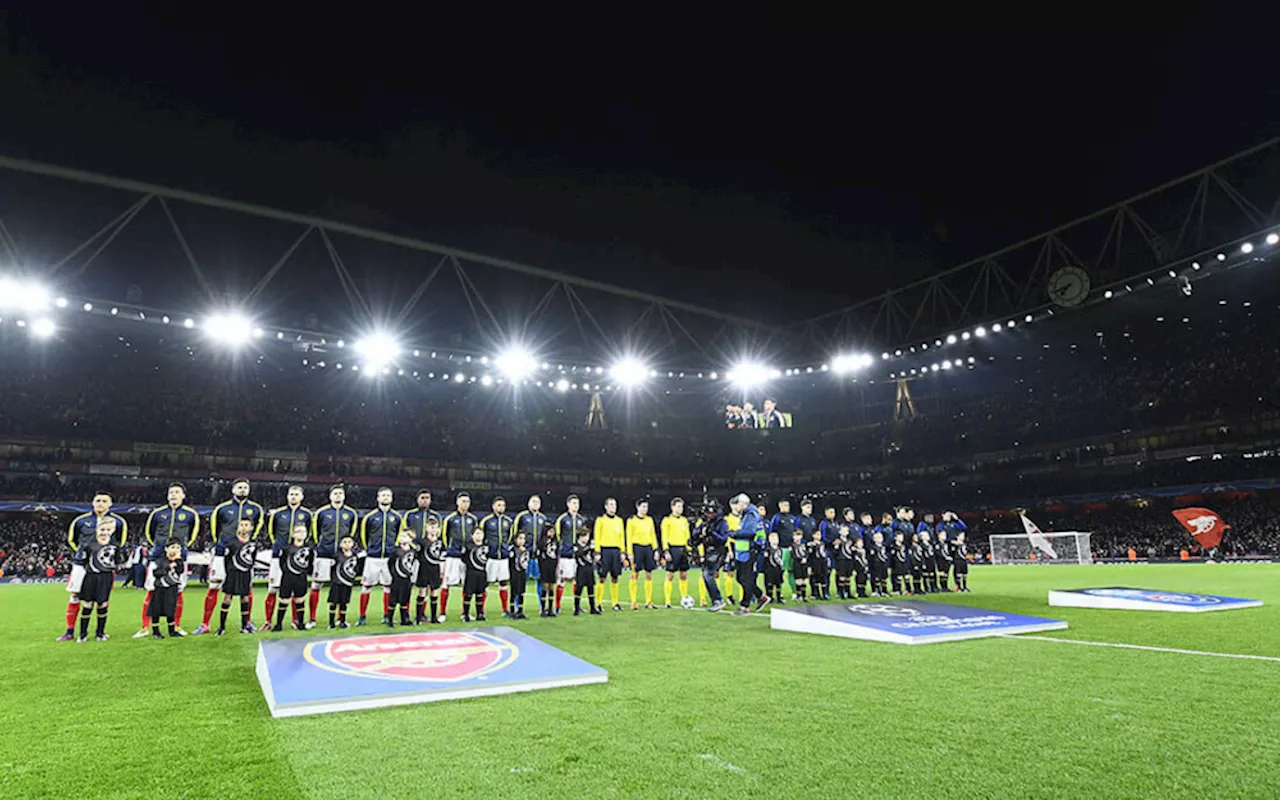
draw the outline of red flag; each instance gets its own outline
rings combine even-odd
[[[1216,548],[1220,543],[1224,533],[1229,527],[1216,512],[1202,507],[1192,507],[1174,510],[1173,514],[1186,530],[1206,549]]]

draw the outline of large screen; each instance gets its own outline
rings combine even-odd
[[[726,428],[730,430],[750,430],[770,428],[792,428],[792,416],[790,412],[781,411],[775,397],[766,397],[757,405],[754,401],[744,400],[741,404],[727,403],[724,410],[724,420]]]

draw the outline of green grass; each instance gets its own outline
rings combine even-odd
[[[771,631],[764,619],[665,610],[517,623],[529,633],[609,670],[608,684],[278,721],[269,717],[254,672],[256,636],[133,641],[142,593],[119,589],[113,594],[110,643],[57,644],[66,596],[60,585],[0,586],[0,708],[0,797],[174,797],[249,798],[585,796],[844,798],[1274,797],[1280,782],[1280,663],[1000,639],[908,647]],[[1280,657],[1280,565],[1173,565],[979,568],[971,574],[973,593],[946,601],[1067,619],[1072,628],[1050,636]],[[1263,608],[1199,615],[1047,608],[1047,589],[1119,584],[1262,598]],[[187,628],[197,625],[203,589],[193,584],[187,598]]]

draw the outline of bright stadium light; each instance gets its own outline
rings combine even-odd
[[[1254,248],[1252,243],[1247,242],[1241,245],[1241,252],[1245,254],[1249,254],[1253,252]]]
[[[555,388],[560,391],[563,392],[568,390],[570,385],[568,380],[563,378],[555,383]]]
[[[50,293],[41,285],[34,282],[21,282],[15,279],[3,276],[0,280],[0,308],[11,308],[23,311],[38,311],[48,308],[51,302]]]
[[[33,321],[30,327],[31,333],[38,338],[50,338],[56,331],[56,327],[54,321],[48,318],[40,318]]]
[[[1275,245],[1280,242],[1280,234],[1275,233],[1271,233],[1267,235],[1265,240],[1268,245]]]
[[[985,327],[980,326],[975,329],[974,334],[980,338],[985,336],[987,332]]]
[[[846,375],[867,367],[874,363],[874,359],[868,354],[861,354],[853,353],[839,355],[833,358],[831,362],[831,369],[838,375]]]
[[[236,314],[221,314],[212,316],[206,320],[203,327],[207,334],[218,343],[233,347],[243,345],[251,338],[253,327],[251,323],[246,317]]]
[[[957,341],[957,337],[953,334],[951,334],[946,337],[946,343],[953,346]]]
[[[642,384],[649,378],[650,368],[634,357],[625,357],[610,367],[610,374],[617,383],[626,388],[632,388]]]
[[[375,331],[355,342],[353,348],[363,358],[366,369],[378,369],[393,364],[400,354],[400,345],[393,336],[381,331]]]
[[[769,368],[753,362],[744,362],[734,367],[726,374],[726,378],[732,383],[744,389],[756,387],[763,383],[772,372]]]
[[[518,346],[512,346],[503,352],[494,359],[494,363],[502,375],[513,381],[519,381],[533,374],[537,367],[537,363],[531,354],[523,348]]]

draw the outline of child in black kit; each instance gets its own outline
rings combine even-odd
[[[428,621],[432,624],[440,624],[438,597],[442,582],[442,568],[445,558],[445,549],[439,535],[439,521],[434,517],[429,517],[426,522],[423,538],[416,545],[419,551],[418,573],[414,583],[418,588],[418,595],[415,621],[420,623]],[[430,619],[427,618],[427,605],[430,605]]]
[[[254,520],[242,517],[239,521],[235,537],[226,546],[225,560],[226,570],[226,579],[222,588],[223,598],[221,605],[219,626],[216,632],[217,637],[225,635],[227,621],[233,596],[240,598],[240,634],[251,634],[256,631],[250,620],[250,607],[252,588],[253,573],[258,547],[257,543],[252,541]]]
[[[509,618],[520,620],[527,619],[523,611],[523,601],[527,585],[527,575],[530,558],[530,553],[526,545],[526,535],[518,532],[515,537],[510,557],[510,581],[512,604],[509,614]]]
[[[291,532],[291,541],[281,550],[280,561],[282,572],[281,583],[278,595],[280,603],[277,609],[277,619],[272,631],[283,631],[283,618],[291,606],[294,629],[305,630],[304,611],[308,592],[309,580],[314,565],[315,549],[306,543],[310,530],[304,525],[296,525]]]
[[[829,600],[829,593],[830,571],[827,560],[829,555],[820,530],[815,530],[808,545],[808,554],[810,578],[810,584],[813,598],[819,600]]]
[[[909,547],[911,581],[909,589],[911,594],[924,594],[924,566],[925,562],[924,551],[919,535],[912,535],[910,549]]]
[[[909,574],[909,567],[908,554],[903,535],[900,531],[895,533],[893,547],[890,553],[890,569],[892,577],[893,594],[901,596],[904,592],[904,585]]]
[[[126,550],[112,541],[115,537],[117,524],[115,518],[107,516],[100,519],[96,524],[95,538],[81,548],[86,573],[78,595],[83,605],[79,620],[79,636],[76,642],[83,643],[88,640],[88,632],[91,616],[97,609],[96,641],[107,641],[109,636],[105,631],[110,595],[114,582],[115,570],[126,562],[128,554]]]
[[[329,629],[344,629],[349,628],[346,618],[346,610],[351,598],[352,589],[359,577],[358,568],[358,557],[354,551],[354,539],[349,533],[340,539],[339,550],[336,554],[327,601],[329,605]]]
[[[771,599],[780,597],[782,583],[784,578],[783,565],[783,549],[780,545],[780,535],[776,532],[771,532],[768,536],[764,556],[764,574],[765,596]]]
[[[802,532],[798,529],[794,533],[791,547],[792,563],[792,572],[796,587],[797,599],[802,602],[807,602],[809,568],[808,557],[808,544],[804,541]]]
[[[487,579],[488,547],[484,542],[484,531],[478,527],[473,531],[471,541],[466,543],[464,556],[465,566],[465,575],[463,589],[463,603],[462,622],[472,622],[472,617],[468,610],[474,601],[475,611],[474,620],[484,622],[486,618],[480,598],[487,588]]]
[[[557,615],[555,607],[555,590],[559,556],[559,544],[555,534],[555,527],[551,525],[543,535],[539,544],[537,556],[540,575],[539,581],[541,605],[540,617],[553,617]]]
[[[888,595],[888,565],[889,557],[885,546],[883,533],[877,530],[873,535],[873,543],[868,555],[870,569],[872,596],[883,597]]]
[[[389,561],[391,580],[388,621],[388,626],[394,627],[397,608],[401,626],[411,626],[413,622],[410,617],[410,608],[413,592],[413,586],[419,567],[418,553],[413,546],[413,533],[407,529],[401,531],[397,538],[397,547]]]
[[[602,614],[596,600],[596,575],[595,570],[596,554],[590,540],[590,533],[584,529],[580,532],[574,551],[574,556],[577,567],[576,571],[574,592],[575,616],[582,615],[581,599],[584,589],[588,597],[589,614]]]
[[[149,612],[151,619],[151,634],[153,639],[165,639],[164,635],[160,632],[159,622],[162,617],[167,620],[169,636],[178,636],[174,618],[176,611],[178,597],[186,581],[186,566],[182,559],[182,543],[178,540],[168,540],[164,550],[154,554],[153,563],[154,589],[149,607]]]
[[[967,583],[968,568],[969,566],[967,548],[965,542],[965,536],[963,531],[959,531],[955,535],[951,550],[952,561],[957,592],[970,592]]]
[[[869,562],[863,539],[859,537],[854,540],[853,554],[852,558],[853,562],[854,582],[856,589],[857,597],[863,598],[867,597],[867,585],[869,574]]]
[[[851,592],[850,588],[853,569],[854,544],[850,534],[850,527],[843,523],[839,528],[839,535],[833,545],[836,568],[837,594],[838,599],[851,599]],[[853,514],[850,509],[849,514]]]
[[[924,585],[922,591],[926,593],[936,592],[936,574],[935,551],[931,537],[927,530],[921,530],[918,536],[921,549],[922,561],[922,577]],[[927,521],[931,515],[926,515]]]

